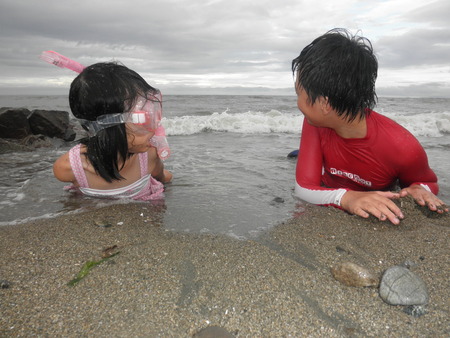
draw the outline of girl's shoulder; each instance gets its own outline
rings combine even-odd
[[[55,177],[59,180],[63,182],[73,182],[75,181],[75,177],[73,173],[70,161],[70,157],[69,152],[66,152],[66,153],[62,155],[54,162],[53,167],[53,172]]]
[[[89,172],[93,172],[95,173],[93,166],[88,159],[87,155],[87,146],[83,144],[79,144],[70,149],[69,154],[69,158],[71,153],[73,163],[72,162],[72,166],[74,164],[81,169],[81,168]]]
[[[65,182],[76,182],[76,177],[74,171],[73,165],[80,169],[83,169],[87,171],[95,171],[85,155],[86,153],[86,146],[82,144],[78,144],[62,155],[54,162],[53,168],[54,176],[59,180]]]

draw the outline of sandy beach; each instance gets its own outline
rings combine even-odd
[[[53,336],[76,337],[190,337],[207,327],[217,326],[237,337],[278,337],[293,336],[330,337],[441,337],[450,335],[449,306],[449,245],[450,217],[446,215],[439,217],[431,216],[405,198],[401,203],[406,217],[398,227],[372,219],[363,219],[332,208],[306,206],[305,211],[254,240],[239,240],[219,235],[176,233],[167,231],[161,224],[163,210],[150,210],[142,204],[120,205],[83,213],[0,228],[0,278],[2,282],[0,292],[0,337]],[[376,287],[349,287],[335,280],[330,272],[330,267],[345,261],[359,264],[379,275],[387,268],[408,262],[412,271],[421,277],[427,285],[430,298],[424,316],[414,317],[404,312],[402,306],[390,306],[380,298]],[[98,261],[113,253],[117,253],[91,269],[89,273],[74,286],[68,286],[88,261]]]

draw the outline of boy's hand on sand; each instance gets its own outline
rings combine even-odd
[[[449,212],[448,208],[443,201],[438,198],[437,196],[430,192],[420,185],[415,184],[401,190],[400,193],[400,197],[404,197],[410,195],[416,202],[418,204],[422,206],[427,206],[431,210],[440,213]]]
[[[393,199],[401,198],[399,193],[376,191],[365,192],[353,191],[347,191],[343,196],[341,200],[341,206],[344,210],[367,219],[371,214],[382,221],[388,220],[397,226],[404,217],[400,209],[392,200]]]

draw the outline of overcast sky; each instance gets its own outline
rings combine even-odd
[[[86,65],[102,61],[119,61],[141,74],[150,84],[161,89],[165,94],[194,94],[198,93],[233,94],[294,94],[291,62],[309,42],[334,27],[348,28],[352,33],[359,31],[372,42],[379,61],[378,96],[409,96],[450,97],[450,0],[399,0],[375,1],[340,0],[333,2],[329,0],[160,0],[106,0],[0,0],[0,94],[66,94],[75,75],[72,71],[55,67],[40,60],[39,56],[43,50],[54,50]]]

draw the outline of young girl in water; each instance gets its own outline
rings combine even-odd
[[[98,63],[85,68],[73,81],[70,88],[69,100],[71,111],[87,132],[89,136],[81,140],[79,144],[56,160],[53,167],[55,177],[60,181],[72,183],[71,190],[77,190],[85,195],[94,197],[127,198],[138,200],[150,200],[160,198],[164,189],[163,184],[171,181],[173,175],[166,170],[157,154],[156,148],[151,145],[150,141],[160,123],[162,111],[162,97],[159,91],[151,86],[137,73],[120,64],[111,63]]]

